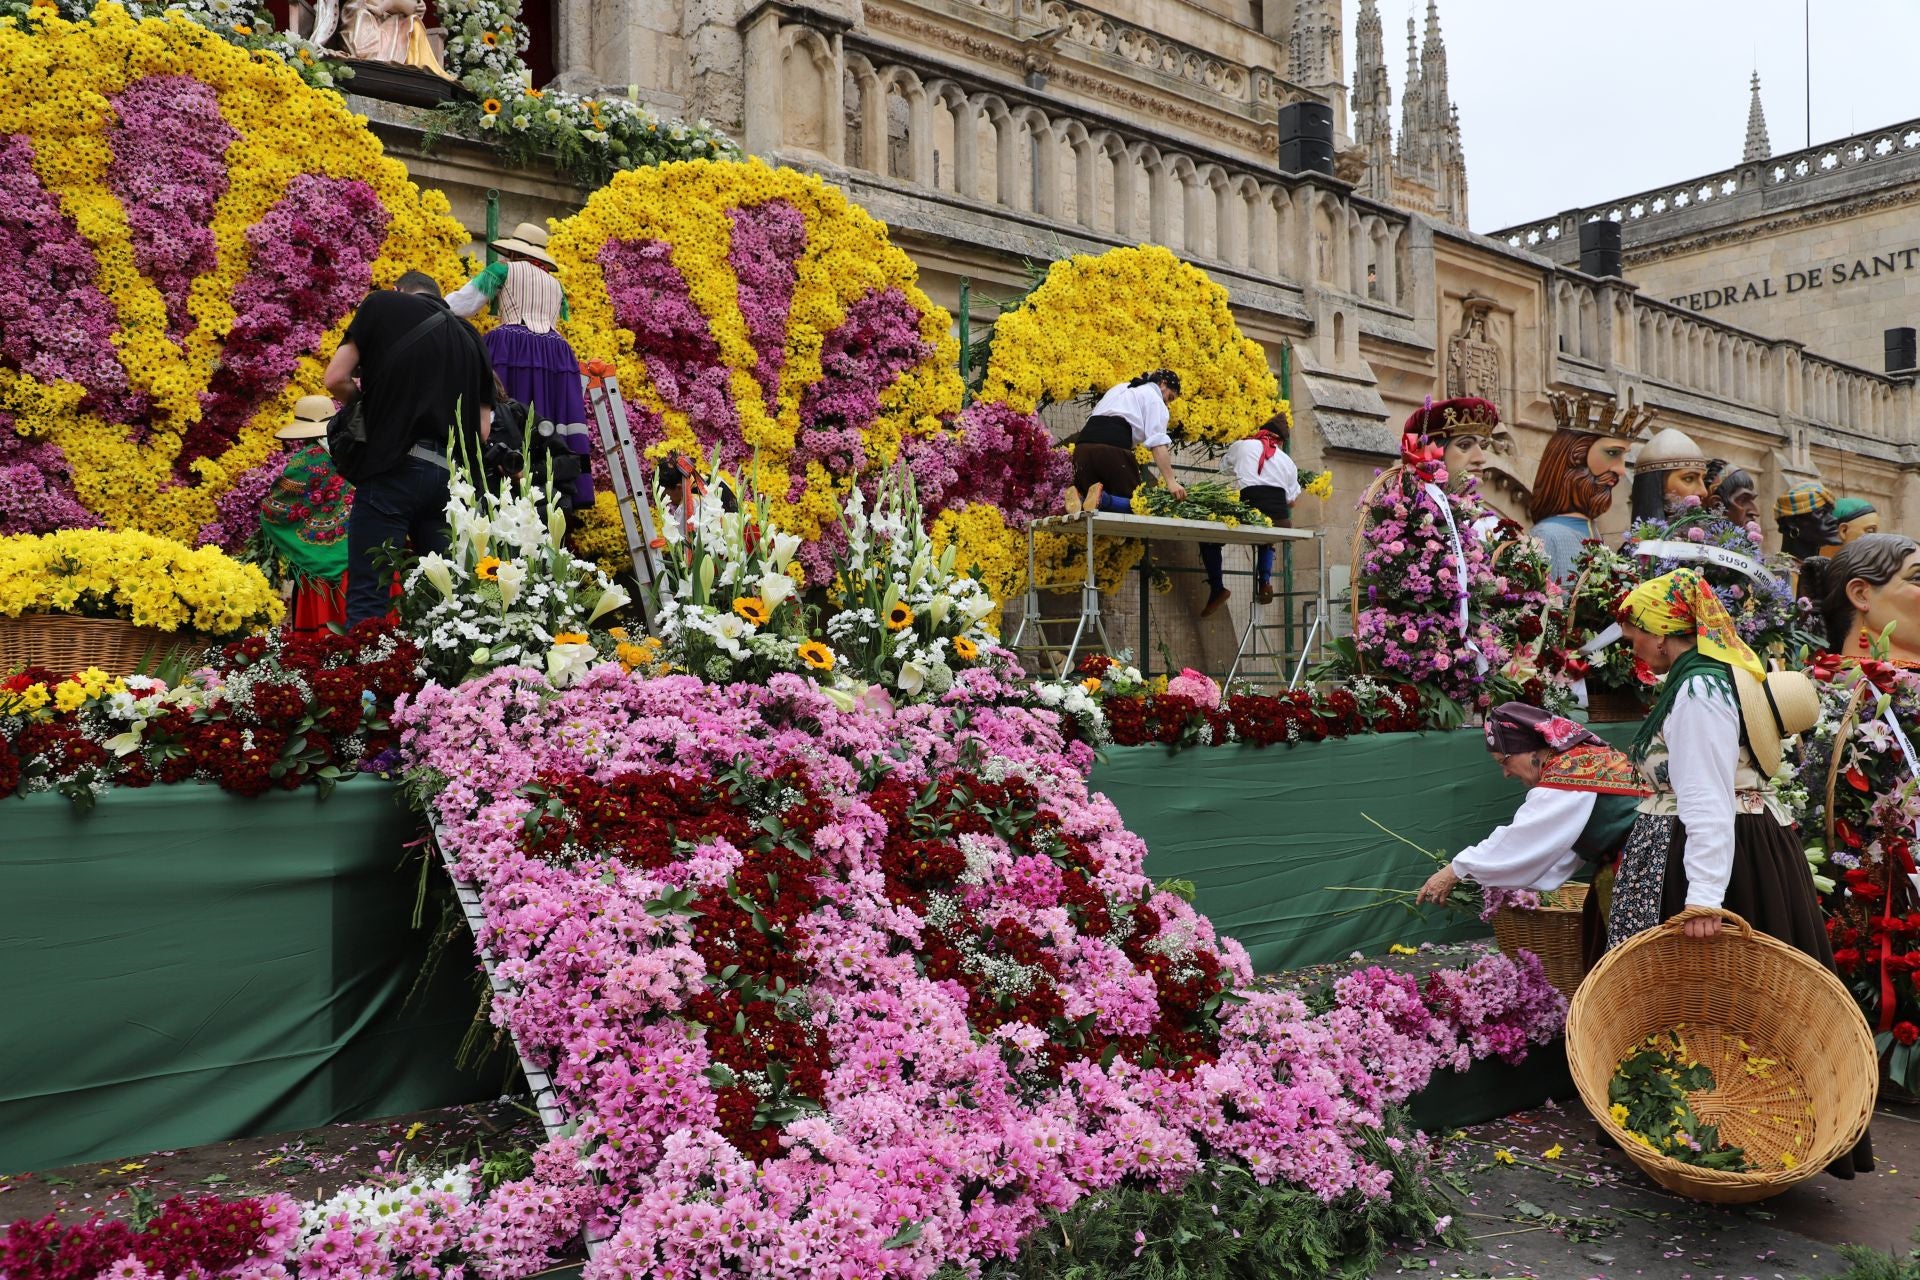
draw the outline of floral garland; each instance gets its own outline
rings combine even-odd
[[[1764,657],[1789,657],[1807,646],[1820,647],[1806,610],[1793,594],[1794,567],[1790,557],[1766,555],[1759,524],[1740,525],[1701,505],[1698,498],[1688,497],[1671,518],[1636,521],[1622,543],[1622,554],[1639,559],[1643,579],[1651,579],[1683,566],[1700,571],[1728,611],[1742,639]],[[1637,550],[1643,543],[1674,542],[1740,555],[1762,571],[1756,576],[1707,559],[1678,556],[1639,556]]]
[[[935,436],[960,406],[961,390],[950,318],[919,291],[912,261],[888,243],[884,228],[819,178],[751,160],[743,163],[678,163],[618,175],[577,214],[556,224],[551,245],[574,308],[565,332],[584,361],[602,360],[617,368],[635,439],[653,457],[675,452],[747,477],[769,499],[775,524],[804,540],[799,557],[810,581],[821,581],[832,560],[841,503],[851,484],[891,467],[907,436]]]
[[[1553,574],[1551,562],[1541,544],[1515,526],[1506,525],[1492,536],[1488,565],[1495,576],[1485,617],[1503,638],[1510,653],[1505,665],[1488,675],[1488,695],[1496,703],[1517,699],[1564,715],[1575,707],[1572,684],[1586,673],[1587,662],[1565,644],[1564,632],[1555,622],[1565,620],[1565,593]]]
[[[1821,696],[1821,715],[1814,728],[1804,735],[1785,795],[1792,800],[1806,836],[1809,860],[1830,873],[1816,877],[1839,972],[1861,1006],[1896,1086],[1920,1093],[1920,1056],[1911,1047],[1920,1037],[1920,897],[1909,878],[1916,870],[1914,844],[1920,825],[1920,790],[1889,718],[1911,736],[1920,719],[1920,674],[1876,660],[1821,653],[1807,669]],[[1850,704],[1854,708],[1850,732],[1842,739],[1839,732]]]
[[[1443,1067],[1462,1068],[1484,1051],[1517,1056],[1556,1033],[1565,1005],[1533,967],[1491,958],[1486,974],[1423,994],[1413,979],[1373,970],[1341,980],[1332,1010],[1315,1017],[1294,993],[1234,993],[1249,977],[1242,949],[1140,873],[1144,849],[1083,779],[1092,751],[1067,737],[1060,717],[1005,704],[1012,691],[987,669],[965,673],[941,702],[884,714],[844,710],[799,676],[722,689],[683,677],[638,681],[607,665],[557,693],[528,671],[500,671],[453,691],[429,686],[402,712],[409,751],[456,874],[477,887],[502,990],[494,1015],[533,1059],[552,1063],[570,1130],[543,1149],[556,1196],[590,1199],[589,1220],[610,1233],[593,1265],[597,1274],[807,1275],[856,1268],[915,1276],[1009,1254],[1046,1213],[1130,1178],[1176,1186],[1208,1151],[1266,1182],[1295,1184],[1331,1203],[1360,1205],[1388,1195],[1392,1174],[1364,1154],[1385,1113]]]
[[[190,542],[217,516],[217,500],[241,474],[265,461],[295,398],[318,390],[324,364],[361,296],[412,268],[427,269],[448,286],[461,278],[456,250],[466,239],[440,193],[422,193],[335,95],[310,88],[282,64],[253,56],[178,13],[137,21],[111,5],[85,23],[37,17],[30,31],[0,23],[0,428],[42,445],[33,463],[54,490],[110,528],[135,528]]]
[[[1586,660],[1585,677],[1591,690],[1616,693],[1627,692],[1639,698],[1650,698],[1656,677],[1650,668],[1635,658],[1630,645],[1615,642],[1588,656],[1579,652],[1589,641],[1615,624],[1618,608],[1625,595],[1643,580],[1639,561],[1595,539],[1584,544],[1574,563],[1574,599],[1563,604],[1555,620],[1556,633],[1570,657],[1570,664]]]
[[[190,548],[178,542],[136,532],[69,530],[50,534],[0,538],[0,618],[42,613],[119,618],[137,625],[170,632],[184,628],[210,637],[225,637],[277,623],[285,608],[257,566],[239,563],[214,546]]]
[[[1262,348],[1239,333],[1225,289],[1163,247],[1148,245],[1055,261],[1042,282],[996,321],[979,396],[1024,411],[1101,394],[1113,385],[1158,368],[1173,368],[1182,378],[1182,395],[1172,404],[1170,432],[1176,440],[1218,448],[1248,435],[1286,406]]]
[[[418,688],[418,648],[380,622],[365,622],[343,635],[249,637],[228,646],[208,665],[173,686],[149,676],[115,677],[95,668],[68,676],[32,668],[0,680],[0,796],[56,790],[84,809],[110,786],[141,787],[200,779],[245,796],[313,783],[325,794],[340,780],[390,767],[395,736],[387,723],[397,697]]]

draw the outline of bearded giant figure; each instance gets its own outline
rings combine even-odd
[[[1611,399],[1549,392],[1557,429],[1543,452],[1532,489],[1530,508],[1534,535],[1548,553],[1556,579],[1569,580],[1583,544],[1598,537],[1596,523],[1611,507],[1615,491],[1627,477],[1627,455],[1633,438],[1653,415],[1651,410],[1635,409],[1630,391],[1624,408],[1617,410]]]

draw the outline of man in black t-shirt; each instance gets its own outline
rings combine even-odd
[[[325,375],[327,390],[344,403],[363,397],[369,455],[394,458],[391,465],[358,480],[348,523],[347,626],[389,612],[389,581],[373,566],[372,551],[382,545],[410,546],[418,553],[448,550],[450,538],[445,515],[453,460],[448,454],[450,434],[459,433],[455,450],[476,464],[491,427],[494,378],[483,342],[469,324],[451,315],[432,277],[409,271],[394,291],[374,291],[361,302]]]

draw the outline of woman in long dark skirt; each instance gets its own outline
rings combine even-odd
[[[1655,794],[1644,801],[1625,846],[1610,904],[1607,938],[1611,947],[1692,907],[1722,908],[1834,969],[1832,952],[1794,819],[1773,792],[1771,777],[1780,770],[1782,738],[1811,727],[1818,710],[1812,689],[1796,672],[1767,677],[1764,665],[1739,636],[1730,617],[1705,581],[1693,570],[1681,569],[1636,587],[1621,606],[1619,620],[1637,658],[1667,677],[1629,753]],[[1828,1166],[1828,1172],[1845,1179],[1873,1168],[1870,1138],[1864,1135],[1857,1146]],[[1716,937],[1723,925],[1716,916],[1696,916],[1685,921],[1687,937]]]

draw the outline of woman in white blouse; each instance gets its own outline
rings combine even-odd
[[[1514,818],[1480,842],[1462,851],[1429,879],[1419,892],[1419,901],[1441,903],[1463,878],[1487,888],[1546,891],[1560,887],[1585,865],[1596,868],[1583,917],[1583,946],[1591,962],[1605,949],[1605,918],[1614,865],[1633,825],[1642,799],[1649,794],[1627,756],[1582,726],[1525,703],[1509,702],[1493,709],[1484,725],[1487,745],[1502,773],[1530,788]]]
[[[1130,499],[1143,477],[1135,455],[1136,446],[1149,449],[1163,483],[1175,498],[1185,498],[1185,487],[1174,475],[1171,451],[1169,406],[1182,392],[1178,373],[1163,368],[1107,389],[1080,432],[1073,439],[1074,485],[1064,494],[1068,513],[1103,510],[1125,514],[1131,511]]]
[[[1290,421],[1286,411],[1274,415],[1251,435],[1228,446],[1222,459],[1243,502],[1266,515],[1276,528],[1290,526],[1291,504],[1298,499],[1302,489],[1296,464],[1286,451],[1290,436]],[[1198,549],[1210,588],[1210,597],[1199,616],[1211,616],[1232,594],[1225,588],[1222,544],[1201,543]],[[1270,545],[1257,548],[1255,558],[1255,590],[1258,603],[1267,604],[1274,598],[1271,580],[1276,548]]]
[[[1681,569],[1639,585],[1622,602],[1618,620],[1638,659],[1665,676],[1658,698],[1628,752],[1654,792],[1642,805],[1620,862],[1607,927],[1611,946],[1694,907],[1723,908],[1833,969],[1833,959],[1811,875],[1792,816],[1775,795],[1771,780],[1782,764],[1782,739],[1811,728],[1818,716],[1818,700],[1801,672],[1769,673],[1738,634],[1725,608],[1698,572]],[[1873,1168],[1870,1140],[1864,1136],[1856,1149],[1829,1165],[1828,1172],[1845,1179]],[[1721,918],[1703,913],[1684,920],[1685,936],[1710,941],[1722,931]]]

